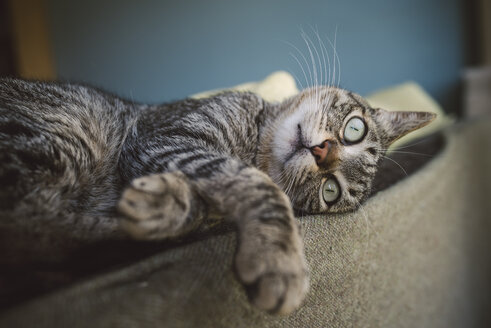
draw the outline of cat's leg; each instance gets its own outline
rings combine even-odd
[[[182,235],[197,226],[206,213],[206,205],[190,184],[188,179],[180,170],[166,173],[144,176],[133,180],[131,184],[124,192],[118,205],[119,211],[126,215],[121,220],[121,227],[134,238],[147,240],[168,238]]]
[[[236,224],[238,231],[238,247],[235,260],[235,266],[238,277],[245,286],[252,302],[261,309],[279,313],[288,313],[297,308],[304,298],[308,288],[308,273],[303,251],[303,243],[287,196],[268,176],[255,168],[247,166],[239,161],[218,155],[204,154],[196,161],[187,161],[186,165],[179,165],[180,170],[185,174],[175,172],[149,176],[135,180],[130,188],[126,190],[120,204],[120,208],[128,217],[125,228],[136,237],[149,239],[174,235],[187,229],[186,222],[190,222],[189,215],[195,205],[200,206],[202,200]],[[194,189],[198,194],[193,194]]]
[[[238,277],[245,286],[251,301],[258,307],[273,313],[287,314],[297,308],[303,300],[308,290],[308,270],[304,256],[302,239],[292,211],[289,199],[279,187],[271,181],[269,177],[255,168],[247,167],[238,170],[236,174],[228,175],[223,181],[214,195],[221,203],[223,209],[236,224],[238,228],[238,243],[235,261],[235,266]],[[206,186],[207,182],[201,184]]]

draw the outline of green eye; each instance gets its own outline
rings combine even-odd
[[[346,141],[350,143],[355,143],[361,141],[365,135],[366,129],[365,123],[364,122],[361,118],[357,117],[353,117],[346,124],[343,136]]]
[[[335,201],[339,198],[340,193],[340,189],[338,184],[336,180],[333,178],[328,178],[324,183],[322,187],[322,194],[323,198],[326,203],[331,203]]]

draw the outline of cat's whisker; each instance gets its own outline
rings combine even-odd
[[[279,185],[283,186],[283,187],[286,193],[287,185],[288,185],[291,178],[291,176],[285,171],[281,171],[279,175],[276,179]]]
[[[321,54],[317,48],[317,47],[310,37],[307,36],[307,37],[311,44],[317,56],[317,63],[319,67],[320,78],[318,86],[319,85],[323,85],[324,81],[323,67],[321,59]],[[310,26],[311,29],[315,36],[315,31],[313,27],[314,26]]]
[[[314,67],[316,67],[312,65],[312,60],[311,55],[310,57],[308,53],[304,56],[306,58],[305,63],[306,61],[306,66],[307,66],[310,73],[310,80],[308,84],[309,89],[310,88],[314,86],[316,84],[315,79],[315,74]],[[301,29],[301,35],[302,39],[306,44],[306,41],[303,36],[303,29]]]
[[[312,86],[317,86],[318,84],[318,80],[317,73],[314,56],[308,40],[308,38],[303,30],[302,31],[302,37],[308,49],[308,50],[310,57],[314,79],[312,82]]]
[[[308,85],[308,80],[306,72],[302,64],[296,55],[292,53],[290,53],[290,56],[294,58],[294,59],[297,63],[301,69],[303,73],[305,81]],[[302,89],[304,88],[303,84],[298,81],[298,78],[297,80]],[[295,76],[296,78],[296,75]]]
[[[278,178],[278,182],[282,185],[283,185],[284,192],[288,195],[290,194],[290,190],[293,183],[293,177],[295,176],[286,170],[285,170],[281,172],[279,177]]]
[[[384,157],[384,158],[389,160],[396,164],[398,166],[399,166],[406,176],[408,175],[407,171],[396,161],[393,159],[387,156],[383,155],[381,156]]]
[[[289,70],[287,71],[291,74],[293,74],[291,75],[295,77],[294,78],[297,83],[300,87],[302,90],[304,87],[301,81],[296,74]]]
[[[336,47],[335,46],[335,50],[334,50],[336,55],[338,66],[338,78],[337,87],[341,86],[340,85],[341,79],[341,67],[340,58],[337,51]],[[336,38],[335,45],[336,45],[337,39],[337,27],[335,32]]]
[[[358,206],[358,211],[361,213],[365,223],[366,229],[366,237],[365,248],[362,254],[360,259],[356,260],[358,264],[356,268],[358,272],[360,271],[363,261],[368,255],[370,248],[371,233],[370,232],[371,226],[370,221],[367,214],[365,210],[362,206],[359,201],[355,199],[354,201]],[[356,287],[356,292],[358,292],[358,284]],[[376,231],[372,229],[374,232],[376,235]]]
[[[304,87],[301,81],[298,77],[296,73],[294,72],[289,68],[287,68],[286,71],[293,76],[296,82],[296,84],[301,88],[299,89],[303,89]],[[290,56],[293,57],[293,56],[290,52]]]
[[[299,59],[292,53],[290,54],[294,55],[294,57],[302,70],[304,73],[305,80],[306,86],[307,88],[311,86],[312,82],[312,72],[310,69],[309,63],[306,57],[303,53],[304,52],[300,51],[298,47],[287,41],[282,41],[293,48],[302,58],[308,71],[310,79],[310,85],[309,82],[309,78],[308,78],[303,65]]]
[[[302,184],[303,181],[302,178],[304,174],[303,174],[305,170],[305,167],[301,166],[298,166],[295,172],[294,176],[295,176],[294,180],[294,184],[292,186],[292,192],[294,192],[296,194],[295,190],[296,191],[298,185]]]
[[[330,82],[330,71],[331,73],[330,64],[330,57],[325,45],[320,36],[318,29],[313,30],[313,31],[317,38],[321,52],[323,61],[324,80],[320,82],[325,85],[329,86]],[[328,93],[327,99],[326,101],[327,105],[325,109],[330,108],[332,100],[333,99],[330,93]],[[327,123],[327,117],[325,114],[322,118],[322,124],[324,127]],[[324,112],[324,107],[323,110]]]
[[[390,153],[394,153],[405,154],[415,155],[429,157],[434,157],[434,155],[427,154],[415,152],[405,151],[394,150],[390,150]],[[380,149],[376,149],[379,151],[383,151],[384,152],[388,150]]]
[[[331,86],[331,59],[329,53],[325,44],[317,31],[317,38],[319,42],[324,58],[324,60],[325,78],[327,80],[322,82],[327,86]]]
[[[288,184],[285,192],[288,194],[290,194],[290,192],[294,182],[294,176],[292,175],[289,179],[288,181],[290,182]]]
[[[298,176],[298,184],[302,184],[305,181],[306,177],[305,173],[308,169],[306,167],[302,167],[301,170],[300,168],[297,174]]]
[[[368,218],[368,216],[363,206],[358,200],[354,199],[353,200],[358,207],[358,211],[361,213],[363,218],[365,222],[366,228],[366,240],[367,238],[366,246],[366,250],[368,250],[370,242],[370,234],[371,224]]]
[[[279,185],[283,187],[284,187],[284,177],[282,173],[279,173],[281,174],[275,176],[274,179],[275,182]]]
[[[293,192],[295,189],[296,183],[297,185],[298,174],[300,170],[300,167],[296,166],[294,171],[292,175],[293,179],[292,177],[290,188],[289,188],[290,190],[289,191]]]
[[[428,141],[424,139],[413,143],[410,143],[404,146],[398,146],[397,149],[404,149],[412,147],[420,144],[423,143],[427,142]],[[388,148],[385,150],[389,150]]]
[[[323,68],[324,75],[324,79],[326,80],[321,80],[321,84],[325,85],[328,81],[327,80],[328,74],[327,76],[327,72],[326,53],[324,52],[325,48],[326,47],[323,47],[319,32],[317,27],[313,32],[314,32],[320,47],[322,57],[323,67],[320,68]]]
[[[314,61],[314,57],[312,51],[308,42],[306,38],[305,37],[305,33],[302,29],[301,34],[301,36],[307,47],[307,51],[308,51],[307,57],[310,59],[310,63],[309,64],[312,69],[313,74],[313,78],[310,82],[310,87],[314,87],[318,84],[317,79],[317,72]]]
[[[291,190],[294,182],[294,179],[292,178],[288,181],[290,181],[285,191],[286,194],[289,195],[291,194]]]
[[[328,38],[326,38],[329,44],[333,51],[332,66],[331,70],[331,63],[329,53],[325,44],[320,38],[321,45],[324,49],[327,55],[329,73],[327,85],[330,86],[337,87],[338,89],[340,83],[341,77],[341,69],[340,60],[337,51],[337,28],[336,26],[334,41],[332,41]]]
[[[341,75],[341,69],[340,60],[337,51],[337,27],[336,27],[333,47],[334,57],[338,67],[338,73],[337,78],[336,87],[339,87],[340,83]]]
[[[320,100],[321,94],[320,85],[324,84],[323,68],[320,54],[318,49],[316,45],[312,40],[307,34],[308,33],[303,32],[303,36],[306,41],[307,44],[310,44],[317,58],[317,60],[313,60],[312,64],[314,65],[318,65],[319,71],[319,73],[317,73],[317,67],[314,67],[314,71],[316,72],[316,77],[318,77],[320,72],[320,80],[316,80],[315,92],[316,108],[319,108],[321,105],[321,98]],[[311,28],[315,35],[315,32],[312,26],[311,27]],[[309,50],[310,52],[310,48],[309,46]]]

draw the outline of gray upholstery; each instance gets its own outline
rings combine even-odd
[[[305,235],[305,250],[311,271],[311,289],[302,307],[289,317],[277,317],[259,312],[249,305],[243,290],[235,279],[232,269],[236,234],[228,232],[165,251],[112,273],[99,276],[20,305],[0,315],[0,327],[319,327],[481,327],[490,319],[486,311],[490,304],[489,238],[491,231],[490,211],[491,177],[491,120],[485,120],[451,127],[446,132],[446,148],[422,169],[395,185],[377,194],[360,210],[354,213],[327,217],[301,217]]]

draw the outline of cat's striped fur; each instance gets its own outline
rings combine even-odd
[[[427,123],[433,116],[427,113],[394,114],[372,108],[360,97],[350,92],[332,87],[317,87],[305,90],[297,96],[277,104],[268,103],[252,93],[225,93],[205,99],[188,99],[164,105],[138,105],[89,87],[73,84],[30,82],[14,79],[1,79],[0,84],[0,193],[1,226],[9,226],[16,236],[40,236],[39,243],[51,242],[61,236],[82,240],[108,237],[118,226],[137,239],[161,239],[181,235],[195,227],[210,213],[217,213],[236,224],[238,232],[238,245],[235,263],[238,278],[247,288],[252,302],[260,308],[274,312],[289,313],[301,303],[308,289],[308,273],[301,239],[292,208],[305,213],[341,212],[356,209],[367,196],[383,150],[396,138]],[[343,142],[343,127],[353,115],[364,118],[367,129],[365,139],[355,145]],[[338,202],[327,204],[323,201],[322,184],[329,177],[336,177],[341,191]],[[330,162],[320,165],[310,152],[325,140],[330,140]]]

